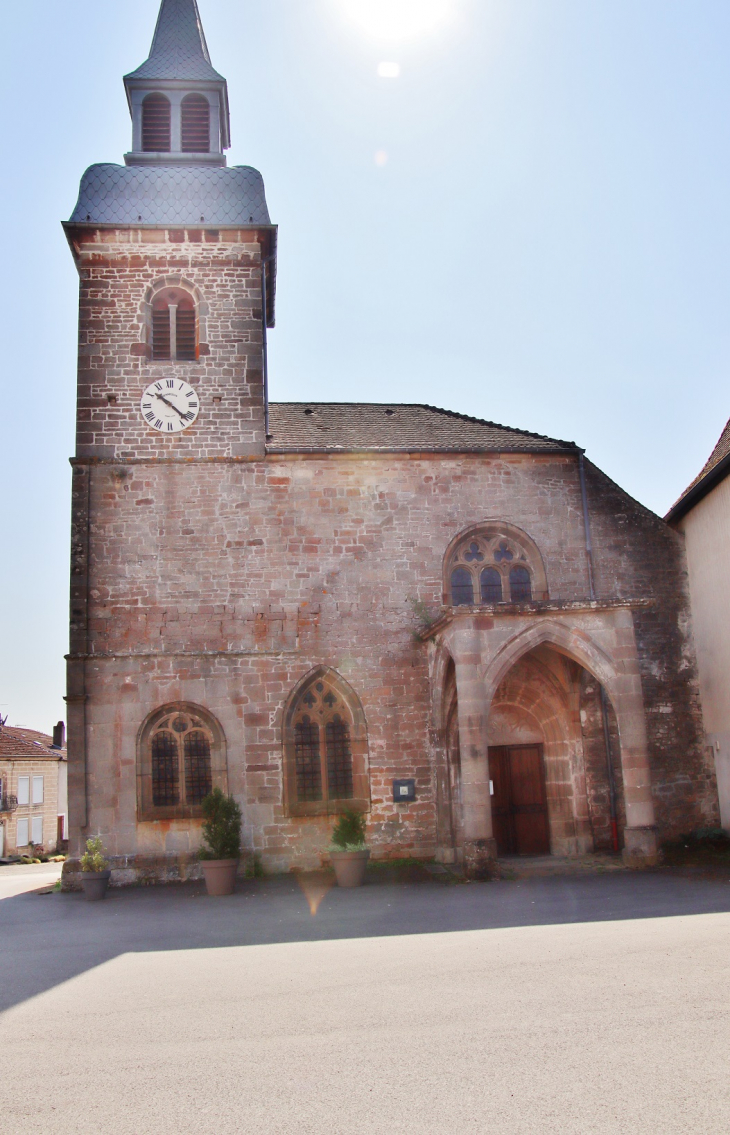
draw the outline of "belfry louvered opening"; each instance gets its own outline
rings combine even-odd
[[[181,112],[182,151],[186,153],[208,153],[210,149],[210,107],[206,98],[197,94],[192,94],[185,97],[182,102]]]
[[[169,152],[171,148],[171,106],[169,101],[164,95],[157,93],[152,93],[145,98],[142,105],[142,148],[144,152]]]
[[[152,306],[152,360],[162,360],[195,361],[197,357],[197,333],[195,304],[191,296],[186,292],[176,289],[170,289],[159,293],[154,299]]]

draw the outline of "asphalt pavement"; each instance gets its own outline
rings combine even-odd
[[[230,899],[208,899],[200,885],[111,891],[103,903],[86,903],[79,895],[27,893],[0,899],[0,994],[3,1058],[0,1097],[3,1130],[31,1133],[307,1133],[345,1135],[378,1133],[545,1132],[712,1132],[730,1129],[728,1058],[730,1051],[730,877],[711,880],[659,872],[456,885],[369,885],[358,891],[336,890],[324,876],[247,881]]]

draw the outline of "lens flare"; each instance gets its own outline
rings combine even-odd
[[[416,38],[436,31],[453,16],[454,0],[338,0],[344,13],[368,35],[376,39],[394,41]]]

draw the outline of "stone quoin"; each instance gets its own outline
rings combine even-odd
[[[112,884],[185,878],[198,871],[202,795],[218,784],[242,805],[245,858],[257,856],[266,871],[316,867],[325,862],[333,821],[348,806],[365,811],[372,857],[434,857],[484,877],[498,854],[579,854],[618,847],[631,866],[652,865],[661,839],[719,820],[715,773],[704,747],[682,538],[587,461],[578,446],[426,405],[268,403],[266,335],[274,323],[277,238],[258,171],[225,165],[229,133],[227,83],[212,67],[195,0],[163,0],[148,61],[125,78],[134,136],[124,165],[91,166],[82,179],[79,201],[65,229],[80,277],[77,445],[74,459],[68,717],[70,856],[63,885],[76,886],[83,841],[100,832],[113,868]],[[415,799],[393,799],[396,780],[415,780]]]

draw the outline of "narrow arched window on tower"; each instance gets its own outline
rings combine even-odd
[[[198,94],[187,95],[182,101],[181,110],[182,150],[186,153],[208,153],[210,149],[210,107],[206,98]]]
[[[520,566],[515,566],[510,569],[509,575],[510,589],[510,597],[513,602],[529,601],[532,597],[531,581],[529,572],[527,568]]]
[[[197,357],[196,317],[194,301],[188,293],[182,290],[171,289],[158,293],[152,303],[152,360],[174,359],[180,361],[194,361]]]
[[[171,152],[171,109],[169,100],[163,95],[158,93],[147,95],[142,104],[142,148],[144,152]]]

